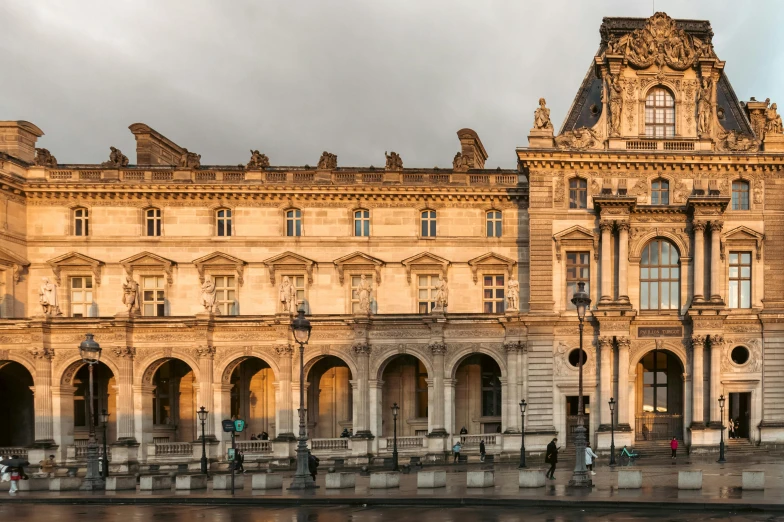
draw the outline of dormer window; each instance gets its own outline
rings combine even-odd
[[[656,87],[649,91],[646,99],[645,108],[645,136],[652,138],[672,138],[675,134],[675,108],[673,95],[666,89],[662,87]]]

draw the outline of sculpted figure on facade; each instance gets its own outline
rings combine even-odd
[[[330,153],[324,150],[318,162],[318,169],[323,170],[329,170],[337,168],[337,155]]]
[[[201,155],[195,153],[189,152],[187,148],[183,148],[183,152],[180,158],[179,166],[185,168],[199,168]]]
[[[738,132],[734,130],[720,133],[717,143],[717,149],[722,151],[737,152],[755,152],[759,150],[759,142],[750,136]]]
[[[606,90],[607,96],[606,102],[608,103],[610,112],[609,127],[609,132],[610,136],[619,136],[621,132],[623,101],[623,88],[620,81],[619,74],[614,75],[610,74],[607,79],[607,86]]]
[[[43,314],[47,316],[60,316],[62,313],[59,308],[59,302],[57,294],[57,285],[49,281],[47,277],[42,278],[42,284],[39,289],[39,301],[42,307]]]
[[[507,285],[507,310],[515,311],[519,309],[519,281],[514,278],[515,277],[510,277],[509,281]]]
[[[296,312],[297,300],[296,293],[296,289],[290,280],[288,276],[284,276],[279,288],[279,299],[283,306],[283,311],[286,312],[292,313]]]
[[[564,132],[555,138],[556,147],[560,149],[567,149],[584,150],[593,147],[602,140],[591,128],[583,127]]]
[[[35,151],[36,153],[34,161],[35,165],[53,168],[57,166],[57,160],[47,149],[43,148],[36,148]]]
[[[468,171],[470,167],[469,158],[461,153],[463,152],[457,152],[453,159],[453,170],[456,172],[463,172]]]
[[[113,168],[125,167],[129,164],[129,160],[127,156],[123,155],[121,151],[115,147],[111,146],[110,149],[110,156],[108,161],[101,164],[104,167],[115,167]]]
[[[545,98],[539,98],[539,108],[535,109],[534,122],[534,130],[552,130],[553,126],[550,117],[550,109],[546,107],[546,102]]]
[[[371,302],[372,290],[371,283],[364,274],[362,274],[360,280],[359,286],[357,290],[359,304],[358,304],[360,313],[365,314],[371,314]]]
[[[708,78],[704,78],[699,92],[698,107],[698,134],[702,137],[707,137],[710,135],[712,127],[712,81]]]
[[[268,157],[264,154],[260,153],[259,150],[250,150],[251,154],[251,158],[247,165],[247,169],[258,169],[263,170],[269,167],[270,163]]]
[[[214,314],[219,314],[219,309],[216,302],[217,296],[217,291],[212,278],[206,277],[201,289],[201,304],[206,312]]]
[[[773,103],[770,107],[765,110],[765,132],[773,134],[782,134],[784,131],[782,128],[782,120],[781,116],[777,112],[777,104]]]
[[[403,170],[403,163],[402,159],[399,154],[393,151],[390,154],[385,151],[386,163],[385,170]]]
[[[446,280],[443,277],[443,275],[439,275],[439,279],[436,285],[435,306],[432,312],[443,312],[448,305],[448,288]]]
[[[139,285],[130,276],[126,276],[126,280],[123,284],[123,304],[125,305],[127,313],[130,315],[135,313],[139,313]]]

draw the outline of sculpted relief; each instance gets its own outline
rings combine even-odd
[[[596,132],[591,129],[586,127],[582,127],[571,131],[566,131],[555,138],[555,144],[557,148],[564,149],[585,150],[591,148],[595,148],[602,141]]]

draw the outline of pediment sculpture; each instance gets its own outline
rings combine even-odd
[[[121,151],[115,147],[111,146],[110,149],[110,156],[108,161],[102,163],[102,167],[125,167],[129,164],[129,160],[127,156],[123,155]]]
[[[734,130],[720,133],[717,142],[717,147],[719,151],[734,152],[754,152],[758,151],[760,146],[759,142],[752,137]]]
[[[183,148],[183,152],[180,158],[179,166],[185,168],[198,168],[201,166],[200,163],[201,155],[195,153],[189,152],[187,148]]]
[[[470,159],[461,152],[457,152],[453,159],[453,170],[456,172],[464,172],[470,170]]]
[[[592,147],[601,142],[601,138],[591,128],[584,127],[564,132],[555,138],[555,144],[558,149],[566,149],[585,150]]]

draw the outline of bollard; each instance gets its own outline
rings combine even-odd
[[[207,475],[179,475],[176,477],[175,490],[198,490],[207,488]]]
[[[277,474],[269,473],[258,473],[251,476],[251,489],[256,490],[261,490],[282,489],[282,476]]]
[[[618,489],[640,489],[642,486],[642,472],[639,470],[618,470]]]
[[[519,472],[519,488],[536,488],[545,486],[545,477],[543,469],[521,469]]]
[[[742,471],[742,490],[765,490],[765,476],[764,471]]]
[[[417,488],[438,488],[446,486],[446,471],[421,471],[417,473]]]
[[[356,476],[354,473],[336,472],[331,472],[326,475],[326,489],[338,489],[355,488]]]
[[[19,491],[41,491],[50,489],[49,482],[49,478],[34,478],[32,477],[28,480],[24,480],[18,481],[18,485]]]
[[[399,472],[374,472],[370,474],[370,482],[369,489],[381,489],[398,488],[400,485],[400,476]]]
[[[231,474],[220,474],[213,476],[213,490],[231,490]],[[244,487],[244,475],[240,474],[235,476],[235,490],[242,490]]]
[[[49,479],[49,491],[71,491],[78,490],[81,485],[82,479],[77,477],[58,477]]]
[[[685,490],[697,490],[702,488],[702,470],[696,470],[692,471],[679,471],[678,478],[678,489]]]
[[[166,475],[144,475],[140,477],[140,491],[166,490],[170,490],[172,485],[172,480],[170,476]]]
[[[111,476],[106,479],[106,491],[132,490],[135,490],[137,484],[136,477],[132,475],[118,475],[114,476]]]
[[[467,474],[467,488],[479,488],[494,487],[494,471],[469,471]]]

